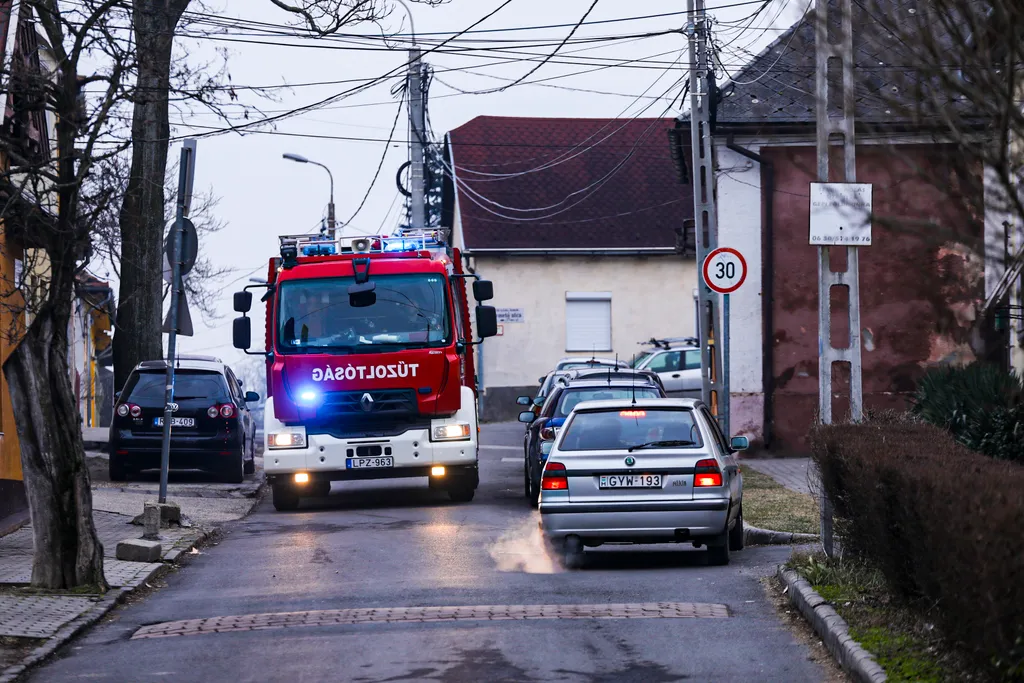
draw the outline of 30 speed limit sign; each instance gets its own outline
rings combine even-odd
[[[737,290],[743,283],[747,275],[747,264],[740,252],[731,248],[718,248],[708,254],[703,264],[702,271],[703,280],[708,287],[714,291],[723,294],[728,294]]]

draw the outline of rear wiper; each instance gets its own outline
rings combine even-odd
[[[696,442],[680,440],[662,440],[658,441],[654,441],[632,446],[627,449],[628,452],[632,452],[640,449],[662,447],[676,447],[697,445],[694,443]]]

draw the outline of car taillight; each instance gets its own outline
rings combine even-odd
[[[540,439],[546,441],[550,441],[554,440],[555,436],[555,432],[554,428],[550,427],[543,427],[539,433]]]
[[[545,467],[542,476],[541,486],[542,490],[567,490],[568,486],[567,478],[565,475],[566,469],[563,464],[555,462],[549,462]]]
[[[216,418],[219,413],[219,406],[212,406],[207,410],[207,414],[209,418]]]
[[[128,405],[124,404],[120,404],[117,408],[117,415],[121,417],[126,417],[129,413],[129,409]]]
[[[694,487],[721,487],[723,482],[721,471],[716,460],[712,459],[704,459],[698,461],[695,466],[694,475]]]
[[[141,416],[142,410],[140,406],[131,404],[129,407],[129,411],[132,417],[137,418]]]
[[[235,413],[235,408],[233,404],[224,404],[219,407],[220,416],[224,418],[229,418],[234,417]]]

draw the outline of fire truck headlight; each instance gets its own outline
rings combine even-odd
[[[266,435],[268,449],[278,450],[285,449],[302,449],[306,447],[306,435],[304,427],[294,427],[290,428],[284,428],[275,432],[271,432]]]
[[[448,424],[438,425],[433,427],[431,433],[431,440],[436,442],[443,441],[461,441],[470,439],[470,425],[467,423],[452,423]]]

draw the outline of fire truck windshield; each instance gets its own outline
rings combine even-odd
[[[355,282],[353,277],[293,280],[282,283],[278,291],[278,352],[285,353],[350,352],[361,353],[393,350],[395,346],[403,348],[444,346],[451,343],[451,326],[444,277],[434,274],[374,275],[376,301],[368,307],[351,307],[348,289]]]

